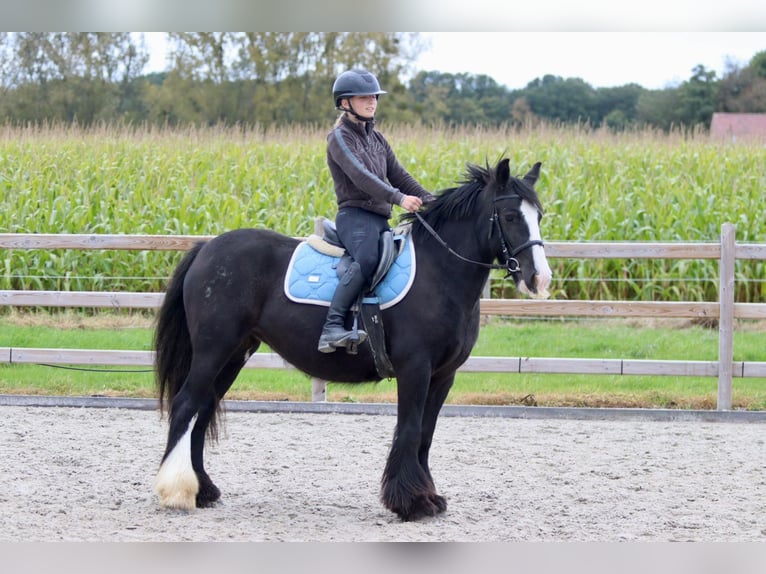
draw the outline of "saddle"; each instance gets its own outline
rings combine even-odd
[[[381,378],[389,378],[395,375],[385,347],[385,335],[381,310],[398,303],[410,288],[414,278],[414,247],[408,239],[409,227],[383,232],[380,238],[380,258],[371,282],[352,307],[353,329],[357,329],[360,319],[367,334],[376,369]],[[338,280],[353,261],[343,246],[333,222],[322,217],[315,219],[314,233],[301,243],[294,253],[285,278],[285,292],[290,299],[296,302],[328,305]],[[358,352],[357,346],[351,345],[345,349],[352,355]]]
[[[403,251],[405,236],[401,232],[395,235],[394,231],[389,230],[382,232],[379,242],[379,261],[367,292],[372,293],[389,271],[396,257]],[[334,222],[323,217],[315,219],[315,236],[326,243],[341,250],[340,260],[336,269],[338,277],[342,276],[353,260],[346,252],[339,236]]]

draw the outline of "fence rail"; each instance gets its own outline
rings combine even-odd
[[[719,319],[721,306],[716,302],[648,302],[580,300],[570,301],[511,299],[480,299],[480,306],[482,315],[541,317],[567,316],[572,317],[643,317],[666,318],[706,318]],[[162,293],[65,291],[26,291],[0,290],[0,306],[79,307],[126,309],[148,309],[159,308],[164,297]],[[754,303],[734,303],[733,313],[735,319],[766,319],[766,304]]]
[[[493,372],[694,376],[718,377],[718,410],[731,410],[732,379],[743,377],[766,377],[766,362],[733,361],[733,319],[766,319],[766,303],[738,303],[734,301],[734,264],[737,259],[766,260],[766,244],[736,244],[734,225],[726,223],[722,226],[720,243],[579,242],[550,242],[545,245],[548,258],[619,259],[623,258],[672,259],[717,259],[719,263],[719,300],[714,302],[552,301],[483,298],[480,303],[481,314],[507,316],[704,318],[718,319],[719,324],[719,361],[695,361],[502,357],[470,357],[460,369],[466,372]],[[57,234],[4,234],[0,235],[0,248],[11,249],[183,250],[213,236]],[[165,295],[161,293],[29,291],[0,290],[0,306],[85,307],[110,308],[159,308]],[[37,363],[151,366],[152,352],[73,349],[45,349],[0,347],[0,363]],[[248,362],[246,368],[292,368],[275,353],[255,353]],[[314,398],[324,396],[324,387],[314,381]]]

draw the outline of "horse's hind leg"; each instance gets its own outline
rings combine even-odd
[[[215,418],[216,411],[220,402],[235,380],[245,363],[245,351],[241,353],[236,353],[232,359],[222,371],[216,380],[215,387],[216,396],[215,400],[209,400],[200,410],[191,437],[191,462],[199,483],[199,489],[196,495],[196,507],[201,508],[211,506],[220,498],[221,492],[211,479],[205,470],[203,458],[205,440],[209,430],[209,425]],[[247,355],[255,351],[260,344],[256,343],[249,350]],[[212,438],[217,438],[217,429],[213,427]]]
[[[211,398],[200,408],[191,436],[190,455],[192,468],[197,479],[198,487],[195,497],[195,507],[203,507],[210,506],[220,498],[220,491],[210,478],[204,468],[203,456],[204,444],[209,424],[215,413],[217,406],[217,401]]]
[[[183,409],[176,407],[177,400],[183,392],[183,388],[173,401],[173,409],[171,413],[167,445],[160,467],[155,479],[154,489],[159,497],[161,505],[165,507],[187,510],[195,509],[195,499],[199,489],[199,482],[191,464],[191,437],[197,418],[197,407],[189,406]],[[190,377],[187,378],[184,389],[188,383]]]
[[[196,452],[195,456],[201,464],[201,451],[206,430],[215,414],[218,398],[216,394],[216,381],[225,370],[220,365],[228,365],[234,355],[230,353],[228,357],[222,357],[220,349],[217,353],[196,353],[193,358],[188,375],[177,395],[173,398],[170,413],[170,424],[166,449],[155,482],[155,489],[163,506],[173,508],[189,510],[195,508],[197,496],[200,492],[200,480],[193,466],[192,451]],[[240,369],[244,361],[240,358]],[[207,474],[202,474],[203,482]]]

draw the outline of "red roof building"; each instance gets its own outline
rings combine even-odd
[[[712,119],[710,130],[711,137],[715,139],[736,141],[741,140],[761,140],[766,141],[766,114],[754,113],[714,113]]]

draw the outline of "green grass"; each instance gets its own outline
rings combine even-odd
[[[716,361],[718,349],[717,330],[678,321],[592,320],[503,320],[495,318],[483,327],[473,354],[477,356],[568,357],[592,358],[692,360]],[[459,404],[532,404],[551,406],[595,406],[665,408],[716,408],[717,380],[711,377],[641,377],[635,376],[478,373],[459,373],[448,402]],[[148,350],[151,346],[152,331],[147,319],[113,321],[109,318],[76,316],[65,312],[58,315],[22,315],[15,313],[0,319],[0,346]],[[0,370],[0,393],[63,395],[154,396],[153,375],[140,368],[103,367],[110,372],[91,372],[33,365],[1,365]],[[227,398],[309,401],[312,396],[309,377],[296,371],[244,369]],[[384,381],[378,384],[347,385],[329,384],[328,401],[390,402],[395,400],[395,381]],[[741,322],[735,334],[735,360],[764,361],[763,330],[761,324]],[[734,379],[733,407],[755,410],[766,410],[766,379]]]

